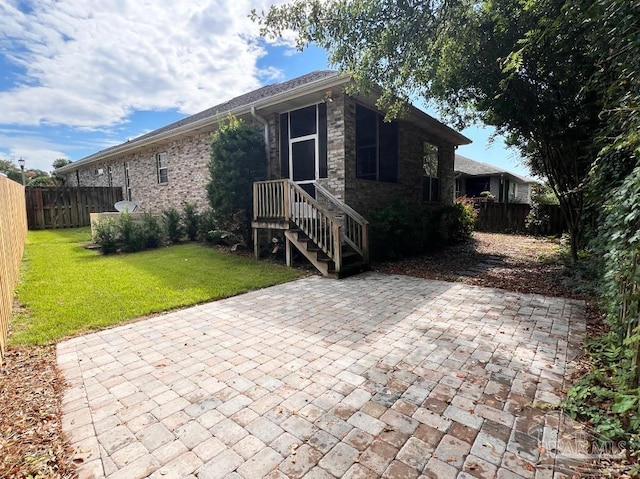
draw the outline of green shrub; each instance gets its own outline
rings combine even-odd
[[[184,235],[184,231],[182,226],[181,221],[180,213],[174,208],[170,208],[162,212],[162,216],[167,236],[170,242],[174,243],[178,243],[182,239]]]
[[[411,209],[405,203],[395,203],[373,212],[371,216],[370,237],[370,250],[372,258],[381,259],[395,258],[419,253],[423,248],[423,242],[426,235],[424,231],[424,221],[419,213]]]
[[[220,229],[242,237],[246,243],[250,243],[250,220],[252,212],[252,186],[255,181],[265,179],[267,175],[267,163],[263,134],[257,129],[234,117],[229,117],[228,121],[223,123],[212,135],[211,148],[211,159],[208,165],[211,180],[207,185],[207,191],[209,203],[213,211],[217,225]]]
[[[184,227],[186,235],[191,241],[195,241],[198,237],[199,229],[200,216],[197,211],[195,205],[188,203],[184,203],[183,208],[182,216],[182,220]]]
[[[233,251],[239,247],[245,247],[246,243],[244,237],[232,231],[221,228],[216,213],[211,209],[209,209],[200,215],[199,230],[200,237],[206,242],[213,245],[224,245],[231,246]],[[234,223],[226,223],[228,226],[229,224],[233,225]]]
[[[371,216],[370,235],[370,247],[371,257],[378,260],[409,256],[428,251],[445,245],[458,243],[468,240],[472,235],[476,217],[476,213],[471,203],[463,200],[451,206],[444,206],[440,208],[427,210],[419,208],[413,208],[405,203],[395,203],[373,212]]]
[[[135,252],[143,250],[145,247],[145,236],[143,226],[135,222],[129,213],[123,212],[119,216],[118,224],[119,242],[123,251],[130,252]]]
[[[116,221],[111,218],[104,218],[93,223],[94,229],[93,241],[100,246],[101,251],[105,254],[108,254],[116,252],[118,248],[118,227]]]
[[[548,185],[542,184],[533,184],[531,192],[531,199],[530,204],[531,208],[525,220],[525,228],[527,233],[535,235],[543,234],[547,234],[550,222],[550,217],[546,209],[547,205],[558,205],[558,199]]]
[[[144,248],[156,248],[162,245],[164,233],[157,217],[152,214],[147,212],[142,216],[142,227],[144,242]]]
[[[442,207],[439,215],[438,230],[438,236],[440,243],[446,245],[460,243],[470,239],[474,230],[474,226],[477,214],[473,207],[469,202],[463,200],[457,201],[452,205]]]
[[[214,213],[212,209],[208,209],[200,215],[199,230],[199,234],[202,240],[210,244],[217,244],[219,239],[218,237],[217,239],[215,233],[218,229],[216,218]]]

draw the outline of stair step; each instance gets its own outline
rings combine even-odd
[[[340,272],[336,275],[340,278],[350,276],[357,274],[367,269],[367,265],[364,262],[360,261],[359,262],[348,264],[350,265],[343,265]],[[330,267],[328,271],[332,274],[337,274],[336,273],[334,268]]]

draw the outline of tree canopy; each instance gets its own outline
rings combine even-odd
[[[0,159],[0,173],[6,174],[8,178],[14,181],[21,183],[22,181],[21,171],[12,161]]]

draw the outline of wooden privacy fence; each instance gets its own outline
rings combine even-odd
[[[114,204],[123,199],[121,187],[26,187],[26,207],[29,229],[69,228],[90,226],[90,213],[110,211],[115,211]]]
[[[4,357],[9,321],[11,317],[14,292],[15,287],[18,281],[20,265],[23,253],[27,230],[27,225],[24,187],[20,184],[0,174],[0,318],[0,365]]]
[[[561,234],[566,230],[565,221],[559,206],[555,205],[546,205],[542,206],[543,213],[548,219],[543,225],[536,228],[534,232],[526,229],[525,222],[531,208],[529,204],[507,203],[496,203],[484,202],[478,204],[476,208],[478,215],[476,223],[476,230],[487,232],[516,233],[528,233],[532,232],[536,234],[547,235],[557,235]]]

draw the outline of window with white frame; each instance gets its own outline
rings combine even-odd
[[[124,165],[124,172],[125,186],[126,200],[128,201],[132,201],[132,191],[130,179],[130,166],[129,162],[125,162]]]
[[[438,169],[438,147],[429,143],[425,142],[424,146],[423,169],[424,167],[423,190],[423,201],[435,202],[440,200]]]
[[[280,114],[280,149],[281,173],[283,178],[289,178],[294,181],[312,196],[316,195],[314,185],[317,180],[328,176],[327,157],[327,104],[319,103]]]
[[[156,153],[157,172],[158,184],[164,184],[168,183],[168,167],[167,152],[162,152],[157,154]]]

